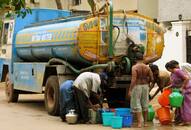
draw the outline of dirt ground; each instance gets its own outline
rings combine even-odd
[[[61,120],[59,117],[49,116],[45,110],[43,96],[45,96],[41,94],[37,95],[20,95],[18,103],[7,103],[5,98],[4,89],[4,84],[0,84],[0,130],[91,130],[97,130],[95,129],[104,130],[110,130],[113,128],[109,127],[104,127],[100,124],[92,125],[79,124],[75,125],[68,125],[67,123],[61,122]],[[152,122],[151,124],[150,122],[149,127],[141,128],[134,128],[136,127],[128,128],[121,128],[124,129],[135,130],[133,129],[142,130],[191,130],[191,126],[183,126],[185,127],[179,126],[170,125],[166,126],[160,126],[160,124],[155,125],[154,126]],[[151,102],[156,110],[159,106],[157,102],[156,99]]]

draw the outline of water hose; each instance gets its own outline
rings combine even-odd
[[[103,68],[103,69],[108,67],[111,71],[115,65],[113,62],[110,62],[106,64],[99,64],[93,65],[89,67],[85,68],[83,68],[79,70],[75,68],[69,63],[61,59],[55,58],[53,58],[49,60],[48,64],[50,65],[55,63],[59,63],[64,65],[74,72],[74,73],[79,74],[83,72],[93,70],[91,69]]]

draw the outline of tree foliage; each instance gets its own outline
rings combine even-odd
[[[0,10],[5,10],[9,13],[7,14],[10,15],[10,11],[15,12],[13,13],[17,14],[18,17],[22,17],[23,18],[27,15],[25,14],[31,13],[31,11],[29,7],[26,7],[26,5],[25,0],[0,0]]]
[[[0,7],[1,9],[8,5],[9,5],[10,0],[0,0]]]

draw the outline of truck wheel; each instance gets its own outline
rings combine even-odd
[[[6,98],[8,102],[17,102],[18,101],[19,93],[14,89],[13,84],[10,79],[9,76],[9,74],[7,74],[5,80],[5,90]]]
[[[57,76],[50,76],[47,80],[46,84],[45,93],[45,105],[46,109],[50,115],[56,116],[59,115],[59,85]]]

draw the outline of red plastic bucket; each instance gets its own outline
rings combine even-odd
[[[157,112],[158,117],[161,124],[166,125],[170,123],[171,123],[171,119],[170,110],[168,107],[162,107],[158,109]]]
[[[172,90],[170,89],[165,89],[162,94],[158,97],[158,101],[161,106],[169,106],[170,102],[169,100],[169,96],[172,92]]]

